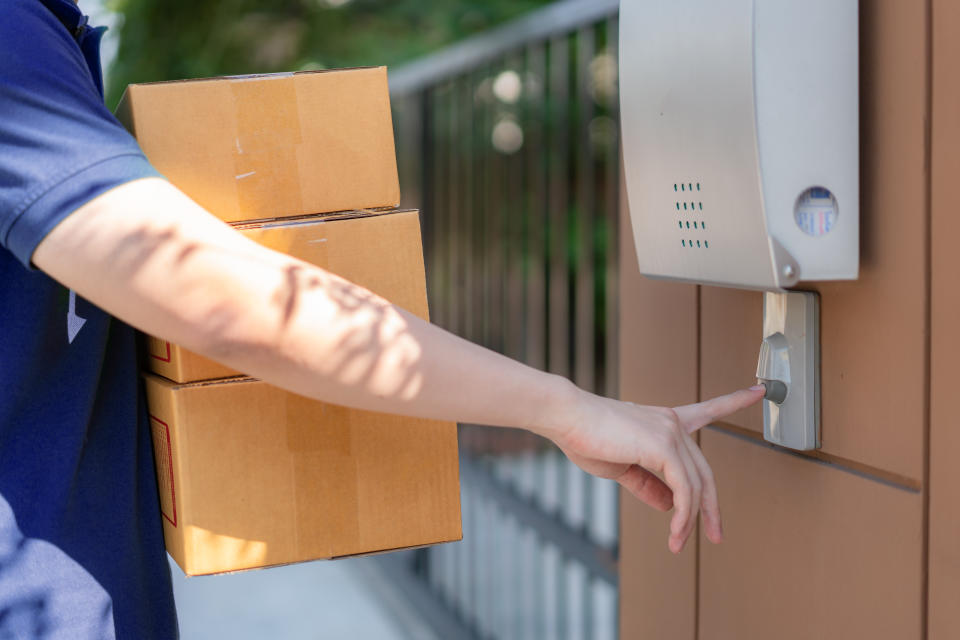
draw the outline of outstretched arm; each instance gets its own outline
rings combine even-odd
[[[523,427],[554,440],[584,470],[616,480],[648,504],[665,509],[677,505],[671,525],[670,548],[679,552],[692,530],[702,503],[708,538],[719,542],[721,532],[715,485],[707,463],[689,434],[704,424],[759,400],[763,391],[747,390],[702,405],[674,410],[632,405],[589,395],[561,377],[547,374],[461,339],[324,270],[256,244],[206,212],[169,183],[157,178],[133,181],[95,198],[62,221],[37,247],[32,260],[42,271],[127,323],[281,387],[320,400],[370,410],[491,425]],[[662,473],[666,485],[650,472]]]

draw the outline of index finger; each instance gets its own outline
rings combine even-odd
[[[721,396],[695,404],[685,405],[674,409],[681,424],[688,433],[692,433],[713,422],[754,404],[764,396],[765,388],[761,384],[752,387]]]

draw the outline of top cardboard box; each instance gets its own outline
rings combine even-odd
[[[153,166],[190,197],[222,220],[230,222],[339,211],[396,207],[400,199],[386,67],[361,68],[136,84],[128,86],[117,108],[117,117],[134,136]]]

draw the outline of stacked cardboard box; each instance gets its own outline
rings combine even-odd
[[[461,537],[456,437],[454,424],[347,409],[285,392],[161,339],[149,337],[146,381],[167,550],[189,576],[395,549],[455,540]],[[396,209],[399,193],[385,68],[367,68],[130,85],[116,112],[157,169],[193,199],[255,241],[341,275],[426,319],[427,309],[418,212]]]

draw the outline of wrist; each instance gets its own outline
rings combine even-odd
[[[550,380],[548,384],[549,391],[541,406],[542,410],[529,427],[530,431],[556,442],[580,423],[583,412],[582,408],[590,394],[581,389],[568,379],[562,376],[550,374]]]

